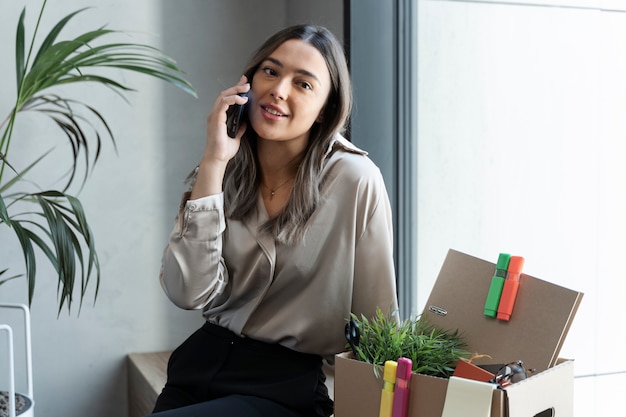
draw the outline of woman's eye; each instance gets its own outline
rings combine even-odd
[[[268,75],[272,76],[276,75],[276,71],[272,68],[268,67],[264,67],[266,68],[263,68],[263,72]]]
[[[312,89],[312,85],[310,83],[306,82],[301,82],[299,83],[301,87],[305,89],[310,90]]]

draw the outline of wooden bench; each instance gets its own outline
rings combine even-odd
[[[166,372],[168,360],[171,354],[171,350],[166,352],[140,353],[132,353],[128,355],[128,387],[129,417],[142,417],[151,413],[157,398],[166,382]],[[326,384],[328,387],[330,396],[334,398],[334,379],[328,376]],[[326,374],[329,375],[329,369],[325,369]]]
[[[166,375],[167,363],[172,351],[165,352],[141,353],[132,353],[128,355],[128,385],[129,417],[142,417],[151,413],[158,395],[159,395],[166,381]]]

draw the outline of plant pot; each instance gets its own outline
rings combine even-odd
[[[15,400],[13,403],[16,411],[14,415],[24,417],[33,417],[33,400],[29,397],[16,392],[15,396]],[[9,395],[8,391],[0,391],[0,417],[8,417],[10,416],[8,403]]]

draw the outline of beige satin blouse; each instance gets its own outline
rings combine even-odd
[[[168,297],[178,306],[185,309],[202,309],[205,318],[236,333],[262,341],[278,343],[298,351],[318,354],[328,358],[345,349],[344,327],[351,313],[372,317],[378,305],[385,312],[397,310],[397,303],[393,255],[392,216],[388,197],[380,171],[364,152],[337,134],[331,146],[322,174],[326,177],[322,202],[310,220],[311,224],[302,242],[294,246],[279,245],[270,235],[259,233],[259,226],[269,219],[259,192],[256,215],[245,221],[236,221],[224,218],[222,194],[184,201],[163,256],[161,283]]]

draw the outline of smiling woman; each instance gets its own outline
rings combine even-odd
[[[254,75],[254,82],[252,86],[252,96],[255,102],[250,109],[250,122],[259,139],[258,145],[261,155],[273,155],[259,148],[266,145],[271,146],[272,141],[289,142],[290,152],[295,154],[302,153],[306,147],[310,128],[315,122],[319,122],[323,116],[323,109],[330,90],[330,76],[324,59],[317,49],[303,40],[289,40],[280,45],[259,67]]]
[[[280,45],[257,69],[252,86],[253,105],[249,107],[249,117],[251,128],[257,133],[257,149],[262,175],[262,194],[269,216],[274,217],[286,206],[292,187],[282,187],[288,183],[292,184],[297,172],[298,164],[307,148],[311,125],[323,120],[323,111],[330,89],[330,77],[324,59],[317,49],[303,40],[289,40]],[[285,159],[290,163],[284,164]]]
[[[324,27],[301,25],[284,29],[268,39],[251,59],[238,83],[220,93],[208,117],[206,147],[201,160],[192,177],[191,189],[185,196],[163,257],[161,284],[173,303],[185,309],[202,309],[206,323],[170,356],[168,379],[155,407],[155,416],[166,417],[198,415],[254,417],[264,415],[296,417],[326,417],[334,413],[321,365],[345,349],[344,327],[351,314],[372,318],[378,308],[395,313],[397,306],[393,257],[391,209],[381,173],[364,152],[340,136],[350,113],[352,96],[344,52],[335,37]],[[227,135],[225,123],[229,106],[246,102],[239,94],[249,92],[248,126],[242,126],[234,139]]]

